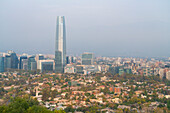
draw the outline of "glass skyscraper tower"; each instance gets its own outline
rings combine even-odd
[[[10,50],[10,52],[9,50],[7,55],[5,55],[5,57],[4,61],[5,59],[4,64],[5,62],[4,66],[5,64],[5,70],[10,69],[18,69],[18,61],[19,63],[18,58],[16,54],[16,53]]]
[[[57,18],[56,33],[55,52],[55,72],[58,73],[63,73],[64,71],[64,67],[66,63],[66,33],[65,24],[65,20],[64,16],[58,16]]]
[[[4,58],[0,53],[0,73],[3,72],[4,72]]]

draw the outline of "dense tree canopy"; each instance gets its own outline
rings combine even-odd
[[[37,100],[32,98],[28,96],[26,96],[22,98],[21,97],[13,98],[11,98],[10,103],[8,105],[4,105],[0,106],[0,113],[65,113],[64,111],[60,110],[51,111],[42,106],[40,106],[38,101]]]

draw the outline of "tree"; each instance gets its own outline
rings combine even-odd
[[[12,101],[7,105],[9,106],[1,106],[0,108],[0,112],[4,113],[8,112],[6,113],[22,113],[26,112],[26,111],[28,108],[33,106],[34,105],[38,105],[39,104],[37,100],[30,98],[32,97],[26,96],[23,98],[18,97],[14,99],[9,99]]]
[[[24,98],[18,97],[14,99],[11,99],[11,102],[7,105],[0,106],[0,113],[52,113],[52,111],[50,111],[44,107],[39,105],[39,102],[35,99],[31,98],[30,96],[26,95],[27,96],[22,97]]]
[[[61,110],[55,110],[54,113],[67,113],[65,111]]]
[[[0,106],[0,113],[7,113],[8,107],[4,105],[2,106]]]
[[[31,107],[29,107],[29,109],[25,112],[30,113],[51,113],[53,112],[49,110],[44,107],[36,105],[35,105]]]
[[[90,97],[92,99],[96,99],[96,98],[93,93]]]
[[[6,91],[5,91],[3,87],[1,87],[0,90],[0,97],[4,95],[4,94],[8,92]]]
[[[167,105],[168,110],[170,110],[170,100],[168,100]]]
[[[97,104],[93,105],[95,106],[91,106],[89,110],[90,110],[90,113],[98,113],[99,111],[98,110],[99,108]]]
[[[17,98],[9,104],[8,109],[7,111],[13,113],[23,113],[29,108],[29,104],[26,99],[18,98]]]
[[[64,111],[68,113],[69,112],[74,112],[76,110],[71,107],[73,106],[69,106],[63,110],[66,110]]]
[[[50,89],[49,88],[45,88],[44,90],[43,88],[42,95],[42,99],[43,101],[47,101],[50,96]]]

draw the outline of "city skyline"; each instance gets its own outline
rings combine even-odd
[[[170,0],[88,0],[13,0],[0,0],[0,91],[0,112],[5,113],[170,113],[170,22]]]
[[[17,53],[21,53],[36,54],[40,53],[45,54],[54,54],[55,47],[53,42],[55,38],[55,19],[57,15],[63,15],[68,18],[66,19],[68,31],[67,29],[67,51],[68,55],[79,55],[84,52],[93,52],[97,56],[104,56],[145,57],[157,57],[170,56],[169,50],[170,34],[169,32],[170,28],[169,1],[159,1],[155,0],[147,1],[132,1],[130,0],[122,2],[123,1],[95,1],[85,1],[81,2],[73,0],[69,1],[68,3],[64,1],[38,1],[36,2],[31,0],[29,1],[24,1],[16,0],[13,6],[13,1],[10,2],[11,4],[5,1],[0,1],[0,12],[1,16],[0,21],[1,26],[0,29],[0,35],[1,39],[0,44],[0,51],[4,52],[8,50],[13,50]],[[13,19],[9,18],[13,17]]]

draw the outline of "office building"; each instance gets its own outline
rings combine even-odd
[[[83,53],[82,56],[82,60],[81,58],[82,62],[82,65],[93,65],[94,59],[94,57],[93,53]]]
[[[23,60],[25,62],[27,60],[27,56],[21,56],[19,62],[19,69],[23,69]]]
[[[4,66],[5,64],[5,70],[8,71],[6,70],[11,69],[11,57],[8,53],[6,56],[5,54],[5,59],[4,64],[5,62]]]
[[[75,60],[73,56],[71,58],[71,63],[75,63]]]
[[[12,69],[18,69],[18,62],[19,64],[18,58],[15,52],[11,51],[8,51],[8,54],[5,55],[5,70]]]
[[[26,70],[28,70],[28,59],[22,59],[21,69]]]
[[[66,64],[76,63],[75,62],[75,60],[73,56],[67,56],[66,59]]]
[[[35,56],[32,56],[28,58],[28,70],[37,70],[37,64],[35,60]]]
[[[40,54],[37,54],[35,58],[36,61],[40,60],[44,60],[44,55]]]
[[[37,63],[37,69],[41,70],[39,71],[42,72],[53,72],[54,68],[54,60],[38,60]]]
[[[66,33],[65,24],[65,20],[64,16],[58,16],[57,18],[56,33],[56,42],[55,47],[56,45],[55,50],[55,72],[58,73],[63,73],[64,71],[64,67],[66,63]]]
[[[66,58],[66,64],[70,64],[70,57],[68,55]]]
[[[1,54],[0,57],[0,73],[4,72],[4,58]]]
[[[17,56],[15,52],[11,51],[10,50],[11,54],[10,52],[11,58],[11,68],[14,69],[18,69],[18,65],[19,61]]]

